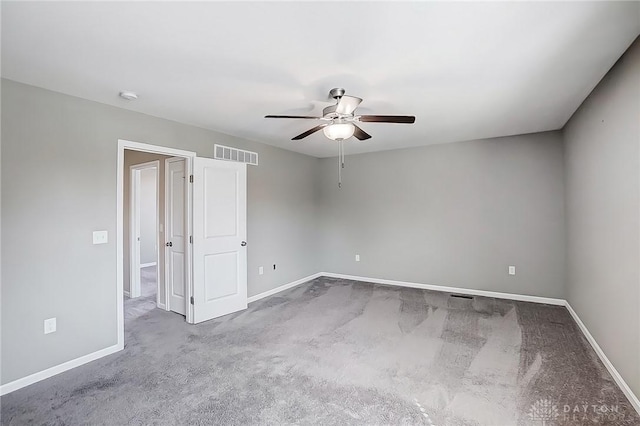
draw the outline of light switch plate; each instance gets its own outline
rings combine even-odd
[[[56,318],[52,318],[44,320],[44,334],[47,334],[55,332],[57,328],[56,322]]]
[[[108,241],[108,233],[105,229],[104,231],[94,231],[93,234],[93,244],[106,244]]]
[[[360,261],[360,256],[361,255],[357,254],[355,256],[355,261],[358,262]]]
[[[259,268],[259,275],[263,275],[264,271],[264,269],[261,265]]]
[[[514,266],[509,266],[508,271],[509,275],[516,275],[516,267]]]

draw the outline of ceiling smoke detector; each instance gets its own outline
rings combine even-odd
[[[128,91],[121,91],[119,94],[120,97],[128,101],[130,101],[137,100],[138,96],[136,93]]]

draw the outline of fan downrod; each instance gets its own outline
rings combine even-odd
[[[329,93],[329,97],[333,99],[338,100],[346,93],[345,89],[341,88],[332,88]]]

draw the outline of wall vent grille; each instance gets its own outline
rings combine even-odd
[[[214,147],[214,158],[217,159],[244,163],[252,165],[258,165],[258,154],[254,152],[242,150],[236,148],[215,144]]]

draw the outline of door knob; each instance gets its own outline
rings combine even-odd
[[[172,247],[173,246],[172,242],[167,242],[165,245],[168,247]]]
[[[241,243],[241,247],[242,245],[243,247],[247,245],[247,242],[246,241],[242,241]]]

